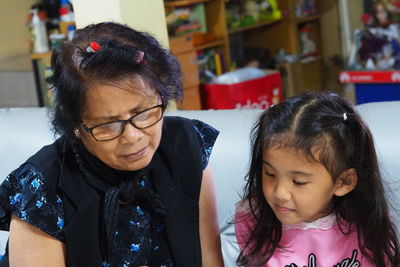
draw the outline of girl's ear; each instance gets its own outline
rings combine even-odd
[[[336,182],[336,188],[334,192],[335,195],[341,197],[339,196],[343,196],[347,194],[353,190],[357,184],[358,177],[355,169],[351,168],[341,173],[339,177]]]

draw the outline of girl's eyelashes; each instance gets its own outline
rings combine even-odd
[[[264,174],[271,177],[275,177],[275,175],[266,171],[264,171]]]
[[[309,182],[301,182],[294,180],[293,179],[293,183],[296,185],[300,185],[298,186],[305,185]]]

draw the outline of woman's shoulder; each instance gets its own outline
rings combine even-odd
[[[219,131],[210,125],[202,121],[195,119],[190,119],[182,117],[176,116],[164,116],[164,123],[163,130],[169,131],[173,131],[175,136],[178,135],[188,135],[193,137],[193,134],[201,139],[206,139],[214,141],[218,137]]]
[[[199,120],[193,119],[189,119],[181,117],[175,116],[166,116],[164,121],[163,136],[170,142],[179,147],[179,145],[186,147],[198,147],[201,152],[201,157],[203,169],[207,167],[210,156],[216,140],[218,136],[219,131],[214,128],[206,123]]]
[[[53,189],[49,185],[42,172],[34,165],[29,163],[25,163],[7,176],[0,187],[0,197],[1,201],[0,208],[0,228],[3,230],[8,230],[11,214],[53,236],[61,240],[62,238],[61,233],[63,226],[63,216],[62,201]]]
[[[185,127],[189,126],[190,128],[191,122],[193,120],[179,116],[172,116],[166,115],[168,116],[164,116],[164,127],[167,126],[171,127],[176,126],[181,126],[179,127],[187,126]]]
[[[61,137],[51,144],[47,145],[43,147],[28,159],[26,162],[35,166],[39,169],[44,171],[45,170],[52,167],[54,163],[58,162],[62,146],[65,146],[65,138]]]
[[[204,122],[196,119],[190,119],[178,116],[165,116],[164,119],[164,125],[167,127],[173,128],[178,127],[183,127],[188,129],[189,130],[199,130],[203,132],[206,131],[211,131],[216,133],[220,132],[218,130]]]
[[[49,180],[54,176],[45,174],[56,171],[55,168],[59,168],[59,148],[60,138],[53,143],[43,147],[30,157],[21,165],[8,175],[4,180],[2,187],[7,186],[24,186],[24,182],[31,182],[36,185],[36,181],[46,181],[46,183],[50,182]]]

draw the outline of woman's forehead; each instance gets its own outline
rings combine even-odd
[[[136,89],[131,87],[129,88],[107,84],[97,86],[93,86],[87,90],[85,98],[85,104],[83,110],[82,118],[88,120],[96,120],[105,118],[117,118],[147,108],[151,105],[159,104],[159,96],[153,91]]]
[[[154,97],[156,93],[156,91],[150,84],[146,79],[138,75],[133,75],[131,76],[122,78],[118,78],[114,80],[105,81],[101,81],[97,83],[94,83],[92,87],[98,86],[101,85],[108,85],[117,89],[125,90],[136,94],[140,94],[144,96]],[[89,86],[89,91],[91,87]]]

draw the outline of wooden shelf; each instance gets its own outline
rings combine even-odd
[[[282,19],[272,20],[265,21],[261,21],[257,23],[254,25],[249,26],[231,30],[230,29],[229,34],[232,34],[237,33],[254,29],[265,26],[277,23],[281,21],[283,21],[283,17]]]
[[[47,58],[50,58],[52,54],[52,53],[50,50],[49,52],[41,53],[32,53],[31,55],[31,59],[34,60],[39,60]]]
[[[225,43],[225,40],[223,39],[218,39],[201,45],[198,45],[194,47],[196,51],[200,50],[203,50],[209,48],[215,47],[217,46]]]
[[[210,0],[179,0],[175,1],[165,2],[165,6],[168,7],[178,7],[190,5],[198,3],[202,3],[212,1]]]
[[[313,15],[315,16],[311,16],[305,17],[297,18],[297,23],[300,24],[306,23],[308,22],[312,22],[320,19],[320,15]]]
[[[322,61],[322,57],[320,56],[316,56],[314,57],[310,57],[306,59],[306,58],[299,59],[299,63],[302,64],[311,64],[313,63]]]
[[[237,65],[243,59],[240,57],[246,58],[245,53],[252,48],[259,49],[260,52],[267,51],[272,56],[276,55],[282,49],[288,54],[300,54],[302,50],[300,39],[300,30],[302,25],[310,22],[310,28],[309,37],[315,42],[317,54],[315,58],[311,58],[302,62],[288,63],[288,68],[290,67],[291,74],[286,78],[296,90],[303,91],[320,89],[324,86],[323,59],[321,56],[322,50],[322,46],[320,29],[321,15],[318,11],[315,15],[304,17],[296,17],[296,1],[290,0],[278,0],[279,9],[282,13],[282,18],[259,21],[250,26],[231,29],[227,28],[227,20],[226,20],[229,4],[239,4],[243,1],[237,0],[178,0],[170,1],[164,0],[164,6],[166,10],[172,10],[184,6],[189,6],[204,2],[205,22],[207,29],[207,33],[215,37],[213,40],[199,45],[194,45],[192,49],[199,51],[212,48],[218,54],[222,55],[225,70],[230,70],[231,67]],[[199,99],[196,89],[196,94],[194,93],[187,98],[189,102],[198,103]],[[188,75],[194,75],[194,68],[185,67],[181,70]],[[186,86],[185,92],[189,92],[192,86]],[[187,106],[183,108],[191,108],[192,106]]]

